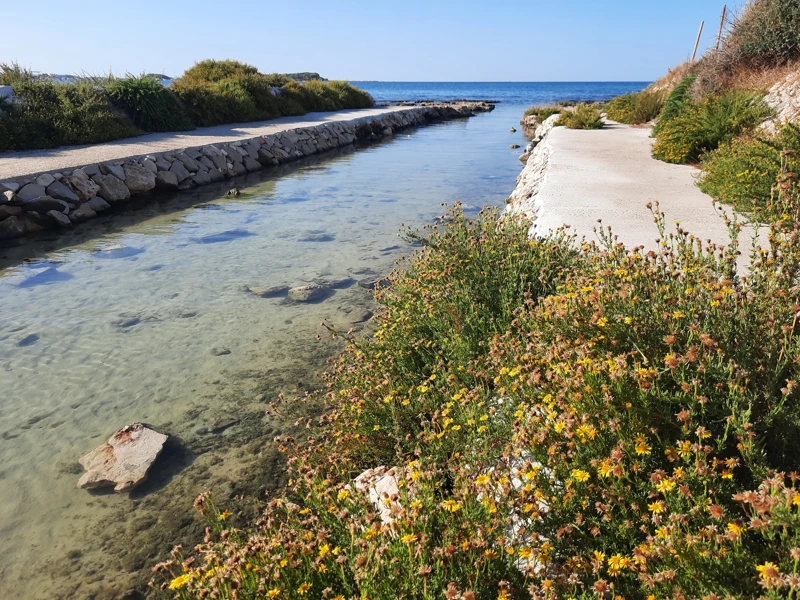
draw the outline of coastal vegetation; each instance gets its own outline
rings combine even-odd
[[[609,103],[606,111],[609,119],[622,123],[634,125],[648,123],[658,117],[662,110],[665,99],[664,91],[653,91],[645,90],[637,93],[631,93],[612,99]]]
[[[604,123],[600,109],[593,105],[586,103],[578,104],[573,110],[563,110],[557,125],[562,125],[570,129],[599,129],[603,127]]]
[[[383,306],[375,336],[353,340],[331,373],[322,416],[305,443],[282,440],[289,459],[289,488],[264,506],[259,522],[244,530],[230,525],[234,518],[204,493],[195,505],[210,524],[205,541],[193,551],[176,550],[173,559],[159,565],[164,588],[178,598],[503,598],[790,597],[800,591],[800,491],[796,484],[800,455],[791,442],[800,432],[796,282],[800,272],[800,222],[791,219],[772,226],[771,248],[759,252],[744,278],[737,275],[737,224],[730,223],[733,242],[728,247],[703,247],[683,229],[667,232],[662,215],[652,207],[662,244],[660,253],[624,248],[604,229],[600,244],[579,244],[562,232],[529,241],[526,224],[498,218],[491,210],[470,221],[456,208],[424,232],[409,235],[424,245],[377,294]],[[385,496],[353,481],[363,470],[376,467],[397,486]],[[782,169],[776,187],[781,203],[798,204],[797,174]]]
[[[201,126],[261,120],[322,110],[328,111],[373,106],[373,100],[368,94],[344,82],[313,79],[301,83],[285,75],[260,73],[257,68],[235,61],[204,60],[193,66],[167,88],[153,76],[101,77],[81,77],[67,83],[39,77],[15,64],[0,64],[0,85],[12,85],[15,96],[12,100],[0,100],[0,151],[55,147],[64,145],[95,143],[139,135],[145,132],[181,131]]]

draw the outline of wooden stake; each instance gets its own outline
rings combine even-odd
[[[696,42],[692,56],[691,62],[694,63],[695,61],[696,55],[700,41],[704,26],[704,21],[701,21],[701,23]]]
[[[727,10],[727,5],[724,5],[720,22],[719,30],[716,43],[716,49],[718,52],[720,44]]]

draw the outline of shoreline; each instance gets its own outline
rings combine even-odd
[[[454,119],[470,117],[494,109],[494,104],[483,102],[443,103],[421,106],[316,114],[309,120],[283,118],[257,124],[242,124],[196,130],[190,134],[149,134],[146,141],[139,138],[85,147],[15,153],[0,155],[0,169],[4,173],[0,184],[0,242],[14,242],[48,229],[67,228],[92,218],[114,205],[154,191],[186,190],[269,168],[363,140],[377,140],[408,128]],[[157,147],[156,153],[146,151]]]

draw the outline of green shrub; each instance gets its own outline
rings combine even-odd
[[[374,105],[374,100],[370,94],[344,81],[332,81],[327,84],[339,97],[339,103],[342,108],[368,108]]]
[[[533,106],[525,111],[524,116],[535,116],[539,122],[542,122],[554,114],[559,114],[563,111],[563,107],[559,105],[552,106]]]
[[[105,88],[114,105],[123,110],[132,120],[137,127],[145,131],[156,132],[189,130],[194,128],[183,106],[173,92],[161,84],[157,79],[143,75],[137,76],[129,75],[125,78],[112,78]]]
[[[637,93],[631,93],[614,98],[610,101],[606,110],[609,119],[626,124],[640,124],[647,123],[658,117],[664,103],[664,96],[663,92],[642,91]]]
[[[653,130],[653,135],[656,136],[660,130],[665,124],[679,115],[687,105],[691,103],[690,91],[697,77],[696,75],[690,75],[683,78],[673,90],[669,94],[664,103],[656,124]]]
[[[702,249],[687,232],[666,233],[663,214],[654,213],[663,245],[658,252],[631,251],[603,236],[604,246],[583,245],[579,252],[561,235],[530,241],[525,223],[501,222],[486,214],[473,223],[455,212],[421,239],[425,245],[378,295],[384,306],[373,338],[352,341],[330,376],[326,413],[305,444],[287,442],[291,482],[286,492],[268,503],[253,530],[235,529],[204,493],[194,504],[210,523],[207,538],[190,557],[176,550],[173,559],[157,566],[174,597],[267,598],[457,598],[544,599],[567,598],[794,598],[800,536],[800,452],[794,442],[800,434],[800,346],[796,324],[800,270],[800,222],[771,229],[773,248],[740,279],[736,270],[738,246]],[[397,493],[376,498],[377,506],[351,481],[364,467],[391,466]],[[798,204],[796,177],[784,172],[779,192]]]
[[[702,165],[703,173],[699,185],[701,190],[720,201],[733,204],[737,209],[749,211],[757,210],[765,217],[773,220],[781,218],[783,214],[776,214],[771,210],[774,187],[779,173],[784,169],[796,173],[800,173],[800,126],[790,123],[781,129],[779,133],[772,137],[743,137],[734,139],[732,143],[721,147],[705,156]]]
[[[750,4],[736,21],[726,40],[726,44],[739,60],[752,64],[770,66],[776,63],[781,64],[800,56],[800,4],[795,0],[757,0]]]
[[[565,126],[570,129],[599,129],[603,127],[604,123],[599,109],[593,106],[586,104],[580,104],[572,111],[565,111],[561,113],[561,117],[557,124]]]
[[[659,128],[653,150],[653,156],[660,160],[678,164],[695,163],[706,153],[730,142],[736,136],[751,131],[770,114],[770,110],[763,102],[760,95],[749,92],[734,90],[720,96],[709,97],[697,104],[687,104],[677,116],[663,123]]]

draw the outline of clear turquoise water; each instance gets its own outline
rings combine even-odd
[[[45,238],[22,248],[0,249],[0,390],[0,598],[115,598],[149,580],[149,566],[165,557],[174,541],[194,542],[200,529],[190,510],[193,498],[209,488],[223,500],[239,493],[256,494],[279,478],[271,440],[284,426],[264,413],[279,393],[294,399],[319,383],[316,375],[341,344],[326,336],[321,321],[347,330],[354,311],[375,309],[370,293],[356,284],[339,286],[331,297],[318,304],[296,305],[249,295],[242,286],[300,285],[317,280],[356,280],[389,272],[396,259],[413,251],[397,237],[402,225],[419,226],[443,213],[442,203],[463,202],[470,213],[485,205],[502,206],[522,166],[510,144],[526,144],[521,132],[508,133],[535,97],[517,89],[518,100],[501,103],[494,112],[400,134],[377,145],[326,155],[297,165],[253,175],[220,186],[146,202],[142,206],[89,223],[62,237]],[[169,434],[173,442],[153,468],[151,482],[131,495],[92,494],[76,488],[76,461],[124,424],[144,420]],[[410,98],[420,90],[391,85],[391,92]],[[223,195],[234,184],[245,192],[237,199]],[[236,422],[219,433],[208,433],[226,420]],[[451,86],[450,95],[461,95],[462,89]],[[597,94],[611,93],[605,83]]]

